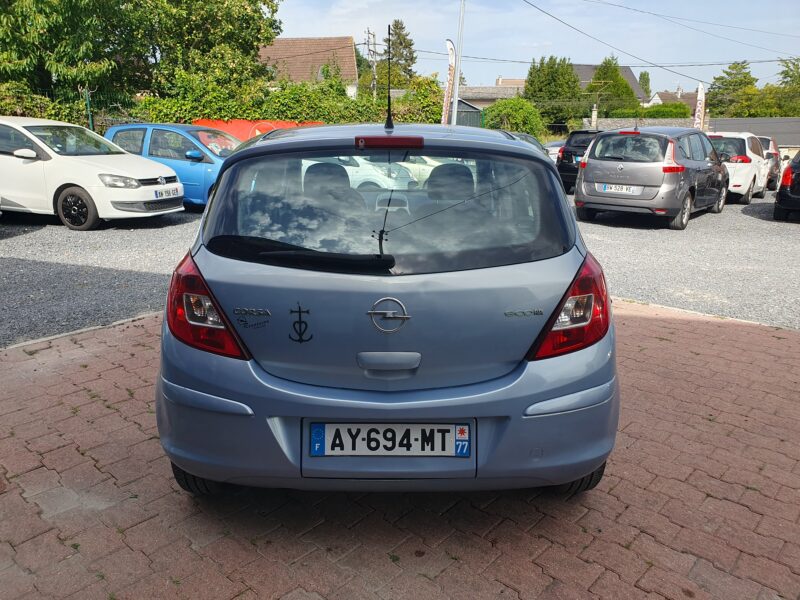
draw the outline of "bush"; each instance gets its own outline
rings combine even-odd
[[[15,116],[24,116],[38,118],[46,118],[80,124],[86,124],[86,115],[84,103],[77,101],[54,102],[49,98],[35,94],[24,84],[13,82],[0,84],[0,114]]]
[[[667,103],[644,108],[623,108],[610,111],[610,117],[615,118],[690,118],[693,113],[692,109],[687,105],[680,102],[674,103]]]
[[[499,100],[484,110],[485,126],[489,128],[506,130],[506,131],[526,133],[539,137],[545,134],[545,127],[541,115],[535,106],[529,101],[521,97],[505,99]]]

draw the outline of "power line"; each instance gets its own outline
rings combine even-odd
[[[708,25],[739,30],[756,33],[767,34],[778,36],[796,38],[800,38],[800,35],[790,34],[737,26],[729,25],[670,15],[666,15],[662,14],[635,8],[602,0],[585,0],[583,1],[612,6],[655,16],[683,21],[693,22]]]
[[[672,17],[638,9],[633,8],[618,4],[613,4],[598,0],[583,0],[586,2],[607,5],[645,14],[651,15],[679,26],[707,35],[728,41],[762,50],[793,57],[791,54],[777,50],[753,44],[736,39],[721,35],[681,23]]]
[[[521,0],[526,4],[579,33],[593,40],[609,47],[619,52],[635,59],[646,63],[650,66],[662,69],[688,79],[702,82],[710,85],[712,83],[687,74],[679,72],[667,67],[661,66],[653,62],[626,51],[588,33],[570,24],[556,16],[546,11],[528,0]]]

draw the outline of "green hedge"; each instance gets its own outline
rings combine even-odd
[[[693,110],[684,103],[677,102],[675,103],[667,103],[644,108],[625,108],[612,110],[609,117],[616,118],[691,118]]]

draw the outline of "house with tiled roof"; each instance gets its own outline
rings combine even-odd
[[[697,101],[697,92],[685,92],[679,84],[675,92],[665,91],[655,92],[645,106],[651,106],[663,104],[680,102],[686,104],[694,114]]]
[[[283,79],[295,82],[309,82],[318,81],[323,78],[323,66],[338,67],[342,79],[347,86],[348,94],[354,97],[356,93],[358,76],[354,40],[350,35],[340,37],[290,38],[276,38],[271,45],[262,47],[259,52],[259,59],[275,69],[277,80]]]

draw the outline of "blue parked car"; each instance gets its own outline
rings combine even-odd
[[[242,141],[228,133],[212,128],[191,125],[169,124],[141,124],[137,123],[111,127],[104,136],[128,152],[137,154],[171,167],[177,174],[184,187],[184,201],[188,204],[203,205],[207,203],[209,191],[216,180],[223,161]]]
[[[620,406],[611,305],[602,269],[583,243],[554,165],[542,151],[503,132],[468,127],[352,125],[291,129],[249,142],[226,159],[195,242],[171,277],[161,345],[161,367],[156,390],[156,412],[160,439],[179,485],[193,494],[211,493],[222,483],[327,490],[465,490],[559,486],[567,493],[583,492],[597,486],[615,441]],[[436,162],[423,189],[407,178],[386,178],[383,187],[355,188],[362,169],[390,171],[395,164],[420,156]]]

